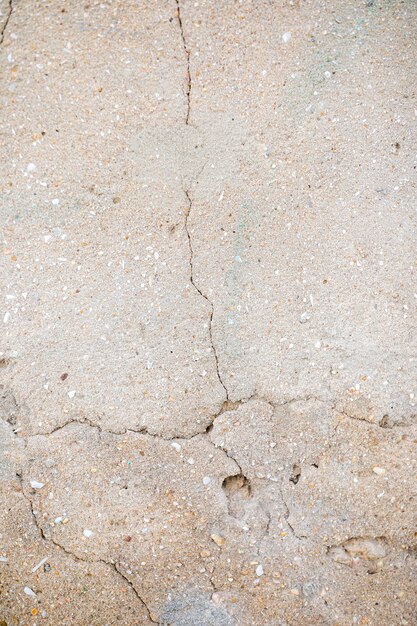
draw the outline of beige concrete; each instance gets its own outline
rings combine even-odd
[[[401,626],[416,623],[416,481],[417,399],[415,170],[416,166],[416,4],[409,0],[293,0],[130,0],[0,1],[1,202],[0,419],[0,625],[29,625],[322,626]]]

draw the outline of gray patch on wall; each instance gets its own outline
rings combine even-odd
[[[214,604],[208,597],[200,596],[185,595],[170,600],[165,606],[161,614],[160,622],[161,626],[235,626],[235,620],[221,607]]]

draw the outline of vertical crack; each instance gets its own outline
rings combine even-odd
[[[194,255],[190,231],[188,226],[188,222],[192,207],[192,199],[189,190],[185,188],[184,192],[187,200],[187,209],[185,219],[185,226],[190,252],[190,279],[191,283],[200,296],[206,300],[210,307],[209,328],[210,341],[215,360],[216,366],[217,377],[225,392],[226,400],[229,400],[228,392],[220,374],[218,354],[213,341],[212,326],[214,311],[214,306],[210,299],[205,295],[195,282],[194,275],[193,259]],[[186,62],[186,88],[187,106],[185,123],[188,127],[189,123],[191,104],[191,98],[192,82],[190,64],[190,51],[187,45],[184,30],[181,12],[180,0],[175,0],[176,4],[176,15],[181,35]]]
[[[294,528],[289,521],[289,518],[291,514],[289,507],[284,496],[282,488],[280,490],[282,501],[286,510],[284,514],[284,518],[290,530],[294,537],[301,541],[306,536],[301,536],[297,534]]]
[[[192,199],[189,190],[183,190],[187,199],[187,209],[185,217],[185,230],[187,235],[190,253],[189,261],[190,267],[190,281],[194,288],[199,294],[210,306],[209,327],[209,333],[211,345],[215,360],[217,377],[225,392],[226,400],[229,400],[228,392],[225,384],[220,374],[218,354],[213,339],[212,326],[214,311],[214,306],[212,302],[197,285],[194,278],[194,267],[193,263],[194,255],[192,240],[188,224],[189,218],[192,208]]]
[[[12,12],[13,12],[13,0],[9,0],[7,7],[7,12],[5,21],[1,29],[0,34],[0,45],[3,43],[5,36],[6,29],[10,20]]]
[[[184,51],[186,58],[186,85],[187,107],[185,122],[186,125],[189,125],[191,92],[192,84],[190,66],[190,51],[187,46],[184,31],[179,0],[176,0],[177,9],[176,14],[180,30]]]

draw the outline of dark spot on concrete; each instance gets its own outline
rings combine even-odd
[[[293,483],[293,484],[297,484],[301,475],[301,469],[299,465],[295,464],[294,463],[292,473],[289,479],[289,481]]]

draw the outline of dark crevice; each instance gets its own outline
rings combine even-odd
[[[281,488],[280,492],[283,504],[284,504],[285,510],[284,516],[286,523],[294,537],[301,541],[301,540],[306,538],[305,536],[301,536],[297,534],[294,528],[289,521],[289,518],[291,513],[287,503],[284,497],[282,489]]]
[[[389,414],[388,416],[387,414],[383,416],[379,423],[379,426],[382,428],[392,428],[392,425],[390,421]]]
[[[294,464],[293,467],[292,472],[290,476],[289,481],[293,483],[295,485],[297,484],[301,475],[301,468],[298,464]]]
[[[250,482],[246,476],[241,473],[225,477],[222,483],[222,488],[227,500],[228,514],[237,519],[241,519],[244,517],[246,506],[252,495],[252,488]]]
[[[3,44],[7,27],[9,23],[13,10],[13,0],[9,0],[7,7],[7,12],[5,21],[1,29],[0,34],[0,45]]]
[[[180,30],[183,46],[184,51],[186,59],[186,86],[187,108],[185,122],[187,126],[189,124],[191,100],[191,95],[192,83],[190,67],[190,51],[186,43],[181,13],[181,9],[179,0],[176,0],[177,9],[176,14]]]

